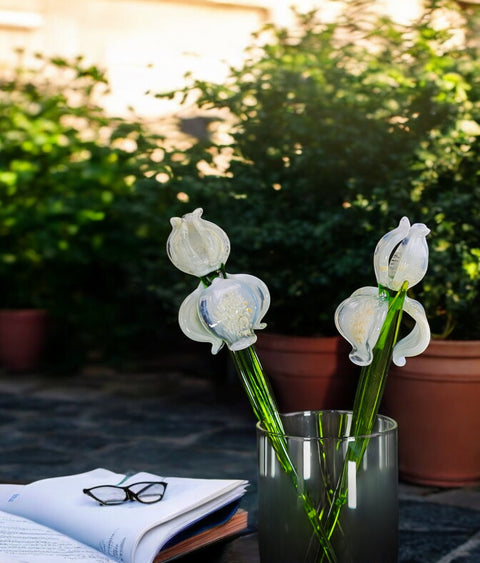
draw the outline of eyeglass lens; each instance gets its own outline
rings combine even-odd
[[[166,484],[161,482],[143,482],[135,483],[129,486],[128,489],[140,502],[147,503],[152,503],[157,502],[162,499],[166,488]]]

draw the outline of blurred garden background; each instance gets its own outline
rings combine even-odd
[[[301,335],[334,335],[333,311],[357,287],[374,284],[372,254],[378,239],[404,216],[430,226],[430,267],[424,283],[411,294],[424,304],[436,338],[480,339],[480,188],[479,184],[480,86],[479,30],[477,3],[436,0],[394,2],[366,0],[324,0],[315,2],[243,1],[238,2],[126,0],[0,0],[0,310],[39,309],[48,311],[48,337],[40,365],[51,372],[72,371],[92,361],[125,368],[158,358],[180,336],[176,320],[179,304],[198,282],[178,272],[166,258],[165,244],[171,228],[168,220],[202,206],[205,219],[218,223],[229,234],[233,248],[226,271],[252,273],[268,283],[273,303],[266,320],[271,331]]]

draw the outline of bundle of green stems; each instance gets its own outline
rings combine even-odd
[[[282,421],[271,387],[255,350],[254,345],[239,351],[230,351],[234,366],[240,378],[256,417],[266,431],[281,467],[290,478],[301,501],[319,546],[318,561],[333,562],[337,560],[331,540],[339,521],[340,514],[347,497],[347,467],[349,462],[354,461],[358,469],[368,444],[368,435],[372,432],[377,416],[392,359],[392,354],[398,335],[408,283],[406,281],[392,297],[387,289],[380,287],[379,291],[384,292],[389,301],[389,309],[373,352],[373,361],[362,368],[354,402],[350,435],[364,438],[350,442],[347,450],[343,471],[327,507],[316,507],[308,493],[300,483],[299,475],[289,452]]]

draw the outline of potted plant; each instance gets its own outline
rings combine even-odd
[[[165,209],[170,198],[155,177],[164,167],[150,157],[161,144],[158,137],[141,122],[107,115],[99,104],[108,89],[107,79],[99,68],[87,64],[81,57],[69,60],[38,55],[31,65],[20,64],[1,76],[0,127],[4,133],[0,141],[0,308],[4,310],[47,309],[51,325],[46,354],[52,369],[69,369],[80,366],[94,352],[96,360],[112,361],[142,345],[141,337],[157,335],[158,317],[163,311],[162,302],[150,288],[162,275],[158,265],[158,242],[168,231]],[[10,369],[16,369],[3,355],[3,364]],[[12,337],[11,327],[0,332]],[[13,345],[4,341],[4,348],[11,351]]]
[[[405,50],[398,52],[409,66],[403,80],[410,76],[411,104],[398,113],[403,125],[418,135],[419,144],[413,146],[401,178],[364,194],[351,204],[365,210],[367,222],[387,228],[394,224],[398,210],[431,228],[429,270],[422,285],[412,291],[412,295],[424,304],[432,330],[432,343],[422,357],[409,359],[405,368],[392,368],[384,402],[384,411],[399,422],[399,465],[401,478],[433,486],[462,486],[480,481],[480,447],[470,442],[471,428],[480,424],[478,405],[480,394],[480,252],[478,241],[480,218],[478,204],[480,193],[477,180],[480,126],[478,73],[480,69],[478,45],[469,41],[472,23],[455,2],[432,2],[412,29],[418,36],[408,34],[410,58]],[[438,28],[437,10],[442,10],[445,25]],[[451,455],[445,456],[446,443]]]
[[[172,163],[172,186],[184,197],[172,211],[179,215],[191,205],[207,209],[211,218],[230,232],[237,271],[260,271],[272,294],[272,306],[266,319],[269,333],[258,344],[267,370],[275,383],[273,348],[283,353],[280,362],[284,377],[288,361],[285,355],[287,334],[300,346],[292,361],[299,372],[306,357],[306,346],[319,336],[337,340],[332,318],[335,306],[359,284],[366,284],[364,265],[373,251],[369,242],[394,226],[402,214],[429,225],[433,231],[431,267],[420,295],[435,328],[437,316],[456,318],[456,334],[462,333],[462,312],[478,301],[478,265],[474,205],[478,196],[475,173],[477,129],[475,111],[477,64],[476,50],[448,41],[455,28],[436,28],[436,15],[449,8],[456,17],[462,14],[447,1],[429,1],[419,19],[406,27],[375,11],[375,3],[361,0],[346,3],[333,19],[327,19],[321,12],[297,13],[297,26],[290,30],[269,26],[254,36],[249,56],[240,68],[233,68],[225,83],[215,84],[192,80],[181,93],[187,101],[196,93],[196,103],[205,114],[224,117],[224,121],[211,121],[212,137],[194,144]],[[313,380],[325,369],[318,355]],[[462,159],[467,182],[458,179],[459,163]],[[461,221],[448,219],[450,213],[464,215]],[[307,389],[305,395],[318,402],[316,394]],[[289,394],[300,386],[288,384]],[[312,405],[302,400],[293,407]],[[275,342],[280,330],[283,338]]]
[[[299,26],[292,31],[269,26],[267,39],[260,33],[255,39],[250,58],[221,85],[193,81],[182,94],[197,92],[200,109],[231,117],[228,142],[224,140],[227,121],[217,123],[220,136],[193,145],[173,167],[172,183],[190,206],[208,208],[209,216],[230,233],[237,261],[231,271],[259,272],[272,292],[272,307],[265,319],[272,330],[290,331],[296,338],[334,334],[330,321],[334,307],[364,281],[364,265],[372,250],[367,241],[394,227],[403,214],[430,227],[430,265],[424,283],[410,293],[424,305],[435,337],[421,358],[409,359],[406,367],[392,370],[383,409],[399,422],[399,463],[402,478],[434,485],[459,485],[480,480],[479,446],[471,442],[472,428],[479,427],[480,369],[473,356],[480,351],[480,252],[478,234],[480,226],[478,177],[480,120],[479,49],[468,42],[470,22],[457,4],[441,0],[428,2],[418,20],[405,27],[369,10],[373,2],[349,2],[333,22],[322,20],[318,14],[297,15]],[[453,356],[454,368],[439,376],[439,366],[447,366],[447,356]],[[430,357],[440,347],[440,365]],[[271,364],[264,367],[276,386]],[[468,365],[457,372],[462,355]],[[412,375],[418,363],[421,376]],[[450,352],[458,344],[459,353]],[[268,356],[260,348],[260,358]]]
[[[393,368],[385,397],[384,410],[399,422],[399,471],[404,479],[422,484],[447,487],[469,485],[480,481],[480,446],[470,440],[472,428],[480,426],[478,403],[480,399],[480,248],[478,236],[480,225],[479,199],[480,191],[477,180],[479,156],[480,115],[478,105],[480,91],[477,77],[480,69],[478,45],[451,43],[446,50],[444,41],[435,57],[431,57],[428,72],[434,76],[431,86],[430,111],[443,115],[441,124],[434,129],[414,154],[408,175],[410,187],[409,202],[404,194],[390,195],[390,203],[417,210],[416,219],[427,224],[432,230],[430,241],[430,267],[423,283],[415,293],[426,309],[432,329],[432,342],[423,356],[409,360],[404,368]],[[450,27],[447,37],[458,36],[460,28]],[[421,447],[428,436],[429,448]],[[385,204],[388,197],[386,193],[381,198]],[[461,19],[466,28],[469,20]],[[450,455],[444,455],[447,447]]]
[[[431,227],[430,248],[430,267],[423,284],[415,294],[425,305],[433,332],[430,346],[421,357],[409,359],[406,366],[392,369],[384,400],[384,411],[399,422],[399,471],[403,479],[426,485],[450,487],[469,485],[480,481],[480,446],[470,439],[472,428],[480,426],[480,413],[478,407],[480,392],[480,270],[478,235],[480,224],[478,203],[480,192],[475,180],[478,157],[478,137],[472,133],[480,117],[477,110],[465,115],[465,111],[479,94],[476,76],[467,72],[478,73],[478,63],[466,53],[460,59],[465,72],[459,85],[466,93],[460,112],[453,124],[444,131],[437,143],[435,139],[424,148],[432,157],[430,171],[424,163],[418,178],[421,194],[417,205],[421,211],[419,218]],[[428,437],[429,448],[422,447]],[[450,455],[444,455],[447,447]]]

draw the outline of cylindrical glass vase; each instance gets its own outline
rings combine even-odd
[[[397,424],[393,419],[378,415],[372,434],[365,436],[348,437],[352,414],[344,411],[308,411],[282,415],[285,431],[282,437],[270,437],[259,422],[257,427],[258,461],[258,525],[261,563],[325,563],[333,559],[337,563],[396,563],[398,556],[398,489]],[[336,557],[330,559],[324,555],[305,509],[305,497],[315,507],[322,526],[333,531],[329,540]],[[290,459],[295,467],[295,476],[288,475],[279,464],[272,442],[279,444],[279,439],[287,444]]]

